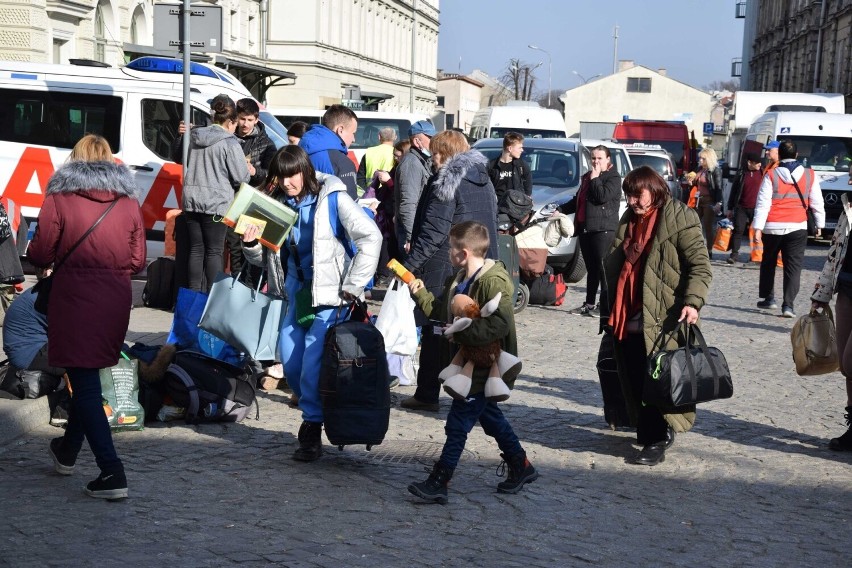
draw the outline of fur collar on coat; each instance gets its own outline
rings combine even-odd
[[[74,193],[83,190],[101,190],[110,192],[121,196],[136,197],[138,192],[133,176],[126,166],[112,162],[96,162],[75,161],[66,163],[57,170],[50,179],[47,186],[47,194]]]
[[[487,158],[477,150],[468,150],[468,151],[454,155],[439,169],[435,182],[435,194],[442,202],[448,202],[455,198],[457,189],[465,179],[477,185],[485,185],[489,180],[486,167],[488,162]]]

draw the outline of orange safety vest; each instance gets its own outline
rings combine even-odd
[[[809,205],[809,193],[813,183],[813,170],[806,168],[801,179],[797,181],[802,194],[801,199],[794,183],[787,183],[782,180],[776,170],[771,170],[768,174],[773,188],[772,203],[765,223],[802,223],[807,221],[806,209]],[[804,199],[805,208],[803,207],[802,198]]]

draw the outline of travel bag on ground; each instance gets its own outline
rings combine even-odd
[[[171,257],[160,257],[153,261],[147,268],[147,281],[142,293],[142,298],[143,304],[147,307],[165,310],[173,310],[175,299],[175,260]]]
[[[602,393],[603,401],[604,418],[612,430],[622,427],[630,427],[630,422],[626,402],[619,377],[612,333],[604,332],[601,339],[596,366]]]
[[[174,363],[170,365],[163,380],[166,398],[171,400],[172,405],[186,409],[185,418],[187,423],[212,422],[240,422],[249,414],[252,406],[257,406],[255,385],[253,379],[244,369],[200,353],[188,351],[181,351],[176,354]],[[256,409],[256,419],[260,410]]]
[[[204,329],[199,328],[199,323],[207,302],[208,295],[202,292],[181,288],[178,293],[172,324],[167,343],[174,344],[181,350],[200,352],[235,365],[241,365],[243,359],[237,349]]]
[[[661,333],[654,345],[663,345],[662,349],[654,352],[648,362],[648,376],[643,387],[643,401],[664,408],[677,407],[731,397],[733,393],[732,378],[726,359],[719,349],[707,346],[702,334],[697,325],[689,325],[684,321],[667,336]],[[677,332],[683,340],[680,347],[669,350],[664,347]]]
[[[567,292],[567,287],[564,281],[564,276],[560,273],[554,273],[553,268],[547,265],[544,272],[541,276],[526,281],[530,294],[529,303],[538,305],[559,306],[564,302],[564,298]]]
[[[383,335],[372,323],[350,319],[329,328],[326,334],[320,373],[319,391],[322,399],[325,432],[330,443],[341,448],[345,445],[364,444],[369,449],[383,441],[389,426],[390,404],[390,380]],[[355,308],[354,304],[349,307],[349,313]]]

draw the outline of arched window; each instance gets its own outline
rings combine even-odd
[[[152,43],[148,33],[148,28],[144,10],[142,4],[136,6],[131,19],[130,30],[130,42],[133,44],[147,44]]]
[[[105,47],[106,43],[105,32],[105,27],[103,9],[101,3],[95,8],[94,29],[94,58],[96,61],[105,62]]]

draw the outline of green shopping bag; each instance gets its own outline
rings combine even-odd
[[[122,351],[122,357],[115,366],[99,370],[104,408],[110,427],[113,431],[134,430],[142,430],[144,423],[144,410],[139,400],[138,361],[129,359]]]

